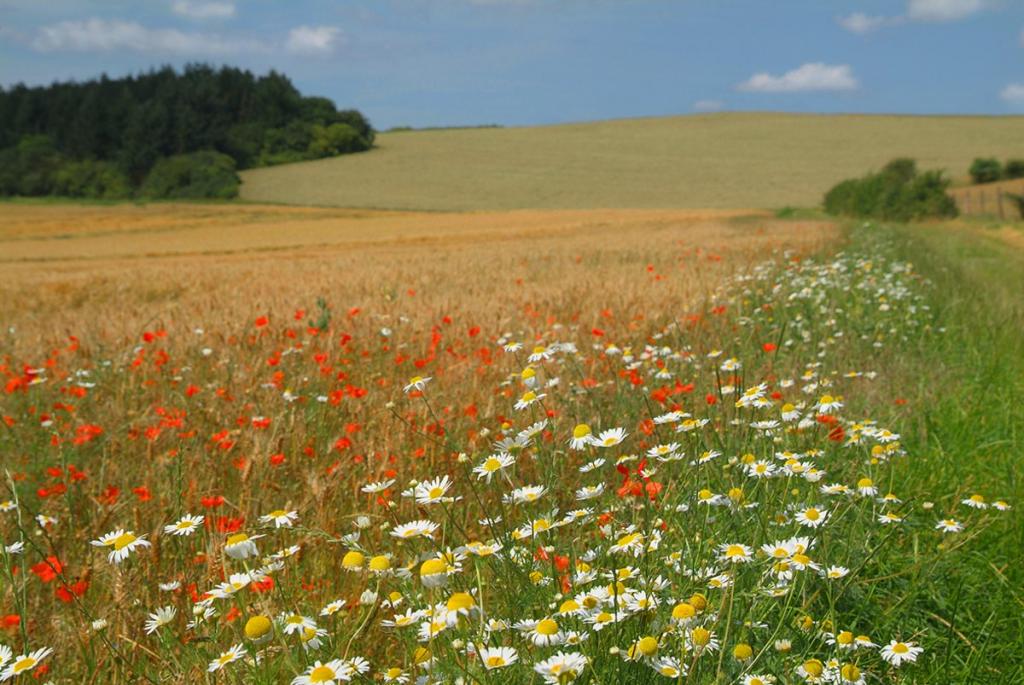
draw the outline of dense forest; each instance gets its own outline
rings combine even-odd
[[[376,132],[358,110],[339,110],[329,98],[303,96],[286,76],[273,71],[263,76],[232,67],[215,68],[202,64],[186,66],[182,73],[168,67],[114,80],[105,76],[85,82],[67,82],[31,88],[21,84],[0,91],[0,195],[55,195],[108,198],[139,197],[233,197],[240,182],[235,169],[298,161],[371,149]]]

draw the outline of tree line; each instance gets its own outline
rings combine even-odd
[[[77,197],[232,197],[238,192],[237,169],[306,160],[371,149],[376,131],[357,109],[338,109],[329,98],[303,96],[286,76],[275,71],[259,76],[238,68],[192,64],[179,71],[169,66],[122,78],[102,77],[83,82],[61,82],[40,88],[19,84],[0,91],[0,195],[63,195]]]
[[[898,158],[892,160],[879,171],[857,178],[844,180],[830,189],[824,197],[824,209],[830,214],[836,215],[899,221],[905,221],[956,216],[958,212],[955,202],[946,192],[950,183],[941,170],[918,171],[915,160],[907,158]]]

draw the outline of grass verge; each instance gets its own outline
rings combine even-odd
[[[897,368],[887,373],[900,381],[908,413],[904,442],[913,458],[902,464],[908,490],[927,498],[928,493],[957,493],[950,506],[975,493],[1007,498],[1016,505],[1021,501],[1020,465],[1024,419],[1024,250],[1000,238],[999,234],[960,224],[852,228],[852,242],[864,241],[872,231],[892,239],[892,249],[899,258],[912,262],[919,274],[932,282],[930,302],[941,334],[924,341],[908,341],[906,349],[890,350]],[[1007,683],[1024,681],[1024,591],[1024,576],[1019,561],[1024,553],[1024,529],[1016,512],[974,532],[945,549],[941,543],[936,555],[915,545],[904,560],[890,557],[879,572],[878,609],[891,611],[905,603],[919,608],[908,628],[929,630],[945,642],[916,682]],[[935,503],[937,518],[945,515]]]

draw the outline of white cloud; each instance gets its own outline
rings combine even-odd
[[[907,17],[912,20],[938,22],[960,20],[985,8],[985,0],[908,0],[907,11]]]
[[[151,29],[132,21],[110,20],[92,18],[80,21],[65,21],[40,28],[30,44],[34,49],[44,52],[68,51],[77,52],[108,52],[121,50],[182,55],[225,54],[246,51],[261,51],[261,46],[251,41],[234,40],[211,34],[185,32],[174,29]]]
[[[905,14],[896,16],[873,15],[857,12],[837,19],[838,23],[845,29],[853,33],[864,34],[881,28],[900,25],[908,21],[915,22],[948,22],[963,19],[985,9],[992,0],[907,0],[906,10]]]
[[[207,2],[202,2],[194,0],[176,0],[172,5],[173,13],[192,19],[220,19],[234,17],[236,10],[234,3],[225,1]]]
[[[900,23],[901,17],[893,17],[869,15],[858,12],[845,17],[841,17],[837,19],[838,23],[845,29],[853,33],[864,34],[878,29],[887,26]]]
[[[331,26],[301,26],[292,29],[289,33],[285,46],[288,51],[300,54],[324,54],[332,51],[341,37],[341,32],[339,28]]]
[[[1018,105],[1024,105],[1024,83],[1010,83],[1000,92],[1000,98],[1008,103]]]
[[[724,102],[717,100],[699,100],[694,103],[693,108],[695,111],[702,112],[716,112],[722,110],[724,107]]]
[[[854,90],[860,86],[849,65],[831,65],[818,62],[805,64],[780,76],[776,76],[765,72],[754,74],[751,78],[737,86],[738,91],[777,93],[819,91],[847,91]]]

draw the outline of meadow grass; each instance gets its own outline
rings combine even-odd
[[[932,282],[930,302],[943,335],[907,341],[891,354],[891,374],[908,406],[905,442],[916,458],[906,462],[902,472],[924,499],[937,492],[967,492],[979,487],[995,487],[1018,501],[1022,493],[1020,463],[1024,440],[1024,337],[1024,252],[1018,239],[1020,226],[972,220],[948,223],[851,229],[853,240],[864,240],[877,231],[889,236],[894,254],[911,262]],[[886,610],[886,602],[919,607],[909,622],[929,627],[942,637],[941,654],[914,682],[1009,683],[1024,680],[1024,662],[1019,658],[1024,645],[1024,576],[1019,560],[1024,552],[1024,529],[1017,515],[979,532],[968,553],[948,556],[944,545],[929,559],[915,551],[908,576],[897,570],[897,563],[880,569],[879,575],[889,588],[879,609]]]
[[[1024,157],[1024,117],[975,117],[745,113],[724,113],[516,128],[419,131],[379,134],[375,149],[368,153],[242,172],[241,198],[297,204],[399,209],[470,210],[537,208],[768,208],[817,205],[826,191],[838,181],[876,170],[895,157],[914,157],[922,169],[941,168],[954,178],[964,177],[975,156]]]
[[[386,241],[322,239],[364,225],[350,216],[309,209],[293,228],[303,247],[283,247],[257,226],[287,215],[258,216],[251,230],[222,232],[218,251],[180,253],[199,222],[226,220],[184,211],[178,237],[170,217],[130,216],[111,234],[94,215],[78,229],[24,219],[5,236],[24,251],[6,263],[0,442],[8,493],[1,501],[3,643],[12,647],[0,676],[78,682],[333,683],[343,681],[508,683],[1012,683],[1020,679],[1022,530],[1019,517],[1022,255],[1010,234],[970,225],[833,227],[806,214],[802,221],[632,213],[514,213],[485,220],[519,226],[518,232],[482,230],[477,217],[371,215]],[[125,259],[123,242],[169,235],[148,259]],[[91,239],[95,257],[76,260],[61,243]],[[244,250],[265,239],[261,260]]]

